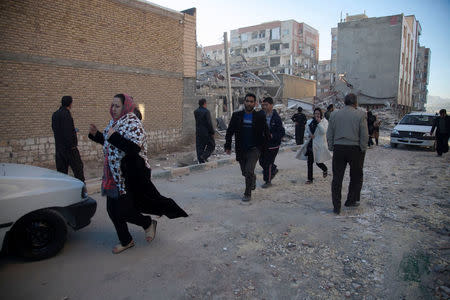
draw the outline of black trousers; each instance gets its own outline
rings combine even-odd
[[[63,173],[68,174],[68,167],[70,166],[74,174],[74,177],[84,182],[85,182],[83,167],[83,163],[80,156],[79,150],[75,147],[67,151],[61,150],[57,150],[55,154],[55,159],[57,171]]]
[[[295,128],[295,134],[296,144],[299,145],[303,144],[304,138],[304,136],[305,126],[296,125]]]
[[[277,167],[274,163],[276,157],[279,150],[279,147],[275,148],[267,149],[265,149],[261,154],[259,161],[260,166],[263,168],[263,180],[266,182],[271,182],[274,172],[276,172]]]
[[[307,160],[308,176],[308,180],[313,181],[313,170],[314,156],[312,152],[308,155],[307,156]],[[327,172],[328,169],[324,163],[316,163],[316,164],[323,172]]]
[[[335,209],[340,209],[341,205],[341,198],[342,182],[347,164],[350,164],[350,183],[349,185],[346,203],[351,204],[360,201],[360,194],[363,182],[363,169],[365,154],[366,153],[361,151],[359,146],[343,145],[334,145],[332,164],[333,179],[331,188],[333,205]]]
[[[449,149],[448,145],[449,135],[450,134],[444,133],[440,133],[436,135],[436,150],[439,155],[442,155],[442,153],[447,153]]]
[[[119,239],[122,246],[126,246],[132,241],[132,237],[128,229],[127,222],[140,226],[145,230],[151,225],[152,220],[150,216],[145,216],[140,213],[135,207],[131,195],[122,195],[118,198],[107,197],[107,211],[110,218],[113,223],[117,233]]]
[[[214,137],[210,135],[208,136],[201,136],[197,135],[196,138],[196,146],[197,158],[200,163],[201,163],[205,162],[215,149],[215,142]]]
[[[251,196],[252,187],[254,187],[256,183],[256,176],[254,172],[257,163],[260,155],[260,151],[256,146],[246,151],[243,151],[239,162],[242,174],[245,178],[245,190],[244,195]]]

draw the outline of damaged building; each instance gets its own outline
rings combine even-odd
[[[337,38],[336,77],[336,91],[339,97],[351,92],[357,94],[361,105],[369,107],[386,106],[392,106],[400,116],[414,109],[413,101],[414,97],[413,84],[415,76],[417,51],[421,32],[421,27],[414,15],[408,16],[401,14],[375,18],[369,18],[364,14],[353,16],[347,16],[346,20],[338,24],[337,34],[333,35]]]

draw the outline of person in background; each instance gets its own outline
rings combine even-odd
[[[196,123],[196,146],[197,158],[199,163],[205,163],[214,150],[215,149],[214,130],[211,119],[211,115],[209,110],[205,107],[207,106],[206,99],[200,99],[198,103],[199,103],[199,107],[194,111],[194,115]]]
[[[329,121],[331,113],[334,111],[334,106],[335,105],[332,104],[328,105],[327,110],[324,115],[326,120]]]
[[[74,122],[71,113],[73,98],[70,96],[63,96],[61,100],[61,106],[52,116],[52,129],[54,134],[55,144],[55,159],[57,172],[68,174],[68,167],[70,166],[73,172],[75,178],[85,182],[83,167],[83,165],[77,145],[78,144],[76,131],[78,130],[74,126]]]
[[[373,115],[371,111],[367,111],[367,123],[369,140],[368,141],[368,147],[370,147],[375,144],[374,143],[372,139],[373,138],[374,130],[374,123],[376,119],[374,115]]]
[[[446,109],[441,109],[439,112],[439,117],[435,118],[430,133],[431,136],[436,129],[436,151],[438,156],[442,156],[443,153],[447,153],[449,149],[448,144],[449,137],[450,131],[450,118],[447,114]]]
[[[328,174],[328,169],[324,163],[325,161],[330,160],[332,156],[327,146],[326,135],[328,124],[327,120],[323,118],[322,112],[320,108],[314,108],[314,115],[312,119],[308,120],[306,128],[306,133],[307,139],[305,144],[299,151],[296,157],[303,160],[307,160],[307,166],[308,170],[307,173],[308,179],[305,184],[313,184],[313,163],[315,162],[318,167],[322,170],[324,179]]]
[[[378,146],[379,144],[379,134],[381,123],[381,122],[378,118],[378,116],[374,115],[375,120],[373,126],[373,136],[375,140],[376,145]]]
[[[271,182],[274,177],[278,171],[277,167],[274,162],[279,150],[282,138],[285,134],[285,130],[281,119],[277,112],[273,108],[273,99],[270,97],[265,97],[262,103],[262,108],[266,115],[266,121],[269,128],[270,134],[270,139],[266,148],[263,150],[259,159],[259,163],[263,169],[263,179],[265,183],[260,187],[266,188],[271,186]]]
[[[305,123],[306,125],[307,120],[306,116],[302,112],[302,107],[298,107],[298,112],[292,116],[291,120],[294,122],[295,126],[295,134],[296,144],[298,145],[302,145],[304,141]]]

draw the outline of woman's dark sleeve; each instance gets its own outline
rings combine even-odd
[[[89,139],[90,139],[95,142],[98,143],[102,144],[103,146],[104,142],[104,138],[103,134],[102,134],[98,131],[94,134],[96,135],[93,135],[89,133],[88,135]]]
[[[119,133],[115,132],[107,139],[113,145],[127,154],[136,154],[140,152],[141,148],[136,144],[129,140],[128,140],[120,135]]]

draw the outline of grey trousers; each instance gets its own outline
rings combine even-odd
[[[256,146],[246,151],[243,151],[242,156],[239,162],[240,164],[242,174],[245,178],[245,186],[246,186],[244,195],[251,196],[251,192],[254,188],[256,184],[256,176],[254,172],[256,164],[258,161],[260,155],[260,151]]]

